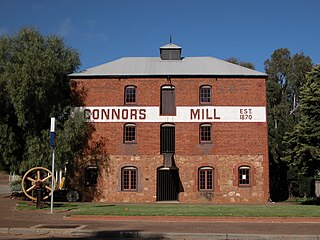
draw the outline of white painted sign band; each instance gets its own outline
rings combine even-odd
[[[180,106],[176,107],[176,116],[166,116],[160,115],[160,108],[155,106],[137,107],[134,106],[130,107],[86,107],[80,108],[84,111],[85,117],[88,121],[97,122],[266,122],[266,107],[236,106],[238,107],[230,106],[210,106],[188,107],[184,107]]]

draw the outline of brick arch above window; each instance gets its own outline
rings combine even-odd
[[[206,167],[213,168],[214,172],[214,192],[219,192],[221,191],[219,183],[220,176],[219,167],[213,162],[211,160],[205,161],[201,160],[197,165],[192,168],[192,172],[189,173],[195,177],[193,177],[196,184],[193,186],[193,190],[195,191],[199,191],[199,180],[198,182],[199,169]]]
[[[243,162],[245,163],[240,163],[235,166],[233,170],[234,178],[233,184],[234,186],[243,187],[251,187],[256,185],[256,170],[253,166],[252,164]]]

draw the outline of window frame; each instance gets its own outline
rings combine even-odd
[[[214,192],[214,185],[215,181],[214,176],[215,178],[214,168],[212,167],[207,166],[203,167],[200,167],[198,170],[198,191],[201,192]],[[210,175],[211,173],[211,177]],[[210,182],[211,180],[211,184]],[[210,178],[212,179],[209,179]],[[210,185],[212,186],[209,186]],[[205,187],[202,187],[203,186]]]
[[[241,187],[251,187],[252,185],[252,170],[250,166],[246,165],[243,165],[238,167],[238,186]],[[245,179],[244,177],[245,175]]]
[[[176,128],[175,124],[167,123],[165,123],[160,125],[160,152],[161,154],[166,153],[175,153],[176,143]]]
[[[208,123],[203,123],[199,125],[199,139],[200,143],[212,143],[212,124]],[[209,128],[209,131],[203,131],[204,128]],[[209,132],[209,135],[205,133]],[[208,138],[209,136],[209,140]]]
[[[136,143],[137,141],[137,128],[136,124],[132,123],[126,123],[125,125],[124,123],[123,138],[123,142],[126,143]],[[129,134],[130,132],[134,132],[134,134],[132,135]],[[134,131],[129,131],[129,127],[130,129],[134,129]],[[130,139],[131,138],[133,139]]]
[[[133,105],[137,104],[137,87],[133,85],[127,85],[129,86],[125,86],[124,95],[124,104],[127,105]],[[131,90],[135,90],[132,92],[128,92],[126,91],[130,89]],[[130,100],[132,101],[129,101]]]
[[[133,166],[126,166],[121,169],[121,191],[124,192],[134,192],[138,191],[138,168]]]
[[[88,187],[95,187],[97,185],[98,181],[99,174],[99,170],[97,166],[87,166],[85,169],[85,186]],[[92,177],[88,177],[89,173],[90,170],[94,170],[97,172],[93,173],[97,176],[95,176],[95,180],[93,181],[92,182]]]
[[[201,87],[200,85],[199,94],[199,101],[200,105],[211,105],[212,103],[212,87],[209,85],[202,85]],[[207,97],[208,93],[204,92],[201,91],[209,89],[209,97],[208,95]],[[209,98],[209,101],[203,101],[203,99],[206,99]]]

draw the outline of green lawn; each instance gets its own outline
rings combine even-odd
[[[89,215],[124,216],[217,216],[258,217],[320,217],[320,206],[311,205],[283,204],[249,205],[197,205],[175,204],[121,204],[117,205],[96,203],[55,203],[54,210],[71,210],[66,214],[71,215]],[[35,209],[35,204],[30,204],[20,203],[17,208],[25,210],[28,209]],[[50,205],[45,205],[40,209],[50,209]]]

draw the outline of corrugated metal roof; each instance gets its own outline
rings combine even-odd
[[[253,70],[212,57],[187,57],[180,60],[162,60],[158,57],[126,57],[113,61],[91,68],[90,68],[78,73],[74,73],[69,75],[71,77],[100,76],[108,76],[112,77],[121,76],[202,76],[206,76],[210,75],[215,76],[257,76],[268,77],[265,73]]]

